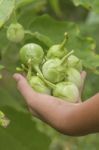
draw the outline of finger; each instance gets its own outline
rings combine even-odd
[[[34,94],[34,92],[30,86],[29,85],[26,79],[20,74],[17,73],[13,75],[13,77],[16,81],[17,83],[17,87],[18,89],[25,99],[28,105],[31,105]]]
[[[38,117],[39,119],[39,115],[35,112],[31,106],[33,99],[34,93],[33,95],[34,92],[29,85],[26,79],[20,74],[17,74],[17,73],[13,75],[13,78],[16,80],[18,89],[25,99],[29,107],[28,107],[30,112],[34,115],[32,116]]]

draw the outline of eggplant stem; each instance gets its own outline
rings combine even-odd
[[[62,65],[66,59],[75,52],[74,51],[73,49],[72,51],[67,54],[62,58],[61,63]]]
[[[64,35],[65,36],[63,41],[60,45],[60,49],[64,48],[65,45],[68,39],[68,34],[69,33],[65,32]]]
[[[37,76],[39,76],[51,89],[55,89],[56,87],[56,85],[45,79],[44,76],[38,73],[37,72]]]

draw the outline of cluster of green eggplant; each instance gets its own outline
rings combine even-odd
[[[65,33],[65,37],[62,43],[60,44],[52,45],[47,51],[45,54],[43,48],[39,45],[35,43],[29,43],[24,45],[20,50],[19,55],[21,63],[21,67],[19,68],[18,66],[17,70],[20,71],[25,72],[28,81],[31,87],[37,92],[54,96],[60,98],[64,100],[67,100],[71,102],[75,102],[79,96],[79,90],[82,83],[81,75],[80,74],[82,70],[82,63],[80,59],[74,55],[74,51],[75,50],[69,51],[65,48],[66,43],[68,39],[68,35],[69,34]]]

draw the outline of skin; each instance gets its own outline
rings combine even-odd
[[[35,116],[39,118],[60,132],[67,135],[76,136],[86,135],[86,134],[99,132],[99,93],[98,93],[92,97],[83,102],[80,102],[81,100],[79,96],[76,101],[80,103],[71,103],[67,101],[63,101],[63,100],[52,96],[41,94],[38,93],[34,91],[33,90],[29,85],[27,81],[22,75],[18,74],[14,74],[14,79],[16,80],[18,89],[24,98],[26,102],[29,107],[29,109],[32,113]],[[82,83],[80,91],[80,93],[82,93],[83,85],[86,74],[85,72],[82,72],[81,76],[82,78]]]

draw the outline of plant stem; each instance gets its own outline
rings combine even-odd
[[[60,49],[63,50],[66,43],[68,39],[68,33],[66,31],[64,34],[65,37],[63,41],[60,45]]]
[[[56,85],[45,79],[44,76],[38,73],[37,72],[37,76],[39,76],[47,85],[48,86],[52,89],[55,89],[56,87]]]
[[[66,59],[72,54],[74,53],[74,50],[72,50],[72,51],[65,55],[62,59],[60,64],[63,64]]]

